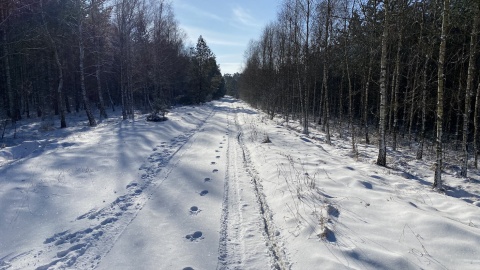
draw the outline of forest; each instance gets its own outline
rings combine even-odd
[[[264,27],[261,35],[249,43],[242,73],[222,75],[214,54],[201,35],[195,47],[186,44],[186,36],[175,18],[173,7],[169,1],[127,0],[1,0],[0,5],[1,58],[0,69],[0,123],[3,129],[23,118],[37,117],[42,120],[58,116],[61,128],[67,127],[65,115],[73,111],[85,111],[90,126],[95,126],[97,121],[108,117],[107,108],[121,108],[123,119],[133,118],[135,109],[164,114],[171,105],[202,103],[229,94],[267,112],[270,117],[281,115],[286,121],[297,120],[301,122],[304,134],[308,134],[312,125],[319,125],[326,134],[326,140],[329,144],[333,132],[350,138],[352,153],[359,156],[358,143],[374,144],[378,142],[379,149],[377,165],[387,166],[387,147],[394,151],[404,144],[415,150],[417,159],[422,159],[427,145],[433,146],[436,157],[434,187],[442,190],[441,173],[445,151],[457,151],[461,154],[456,162],[465,178],[469,167],[478,168],[479,145],[480,81],[478,77],[478,32],[480,16],[480,4],[474,0],[286,0],[280,2],[276,19]]]
[[[302,133],[308,134],[312,124],[319,125],[326,134],[326,142],[330,143],[332,133],[349,137],[353,154],[358,156],[357,142],[376,143],[372,138],[378,139],[378,166],[387,166],[387,148],[395,152],[401,145],[415,150],[417,159],[422,159],[427,144],[432,146],[435,157],[435,175],[434,188],[442,190],[442,164],[446,151],[456,151],[460,154],[456,160],[461,176],[466,177],[468,168],[478,168],[479,144],[480,81],[478,71],[478,33],[480,14],[478,1],[462,0],[317,0],[287,0],[282,2],[275,21],[264,27],[261,36],[250,42],[246,55],[245,69],[238,80],[239,94],[242,99],[267,112],[272,118],[278,113],[287,120],[296,119],[302,123]]]
[[[97,120],[107,118],[107,108],[121,107],[123,119],[133,118],[135,109],[157,113],[177,104],[201,103],[224,95],[224,83],[214,55],[203,38],[199,37],[196,46],[188,48],[185,42],[186,36],[176,21],[171,3],[164,1],[128,0],[1,0],[0,5],[1,56],[0,73],[0,116],[3,128],[23,118],[38,117],[43,120],[53,116],[61,117],[61,128],[68,127],[64,115],[73,111],[86,111],[90,126],[95,126]],[[99,117],[94,116],[92,110],[99,111]]]

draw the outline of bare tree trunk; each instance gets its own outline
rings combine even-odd
[[[106,87],[108,99],[113,112],[115,112],[115,104],[112,98],[112,96],[110,92],[109,85],[110,84],[106,83]]]
[[[419,145],[416,155],[416,159],[421,160],[423,157],[423,153],[425,137],[426,127],[426,111],[427,83],[427,72],[428,64],[430,56],[428,53],[425,57],[424,68],[423,66],[422,85],[422,95],[421,106],[422,110],[421,119],[421,127]]]
[[[363,118],[364,124],[364,128],[365,142],[366,144],[370,144],[369,135],[368,114],[369,105],[368,107],[369,94],[371,77],[373,63],[372,62],[373,54],[373,50],[371,47],[370,52],[370,57],[367,75],[365,87],[364,98]]]
[[[464,69],[462,66],[460,73],[458,77],[458,89],[455,93],[455,105],[457,106],[456,111],[451,105],[450,107],[450,111],[454,111],[456,115],[455,123],[454,144],[454,148],[457,152],[460,145],[460,125],[462,113],[462,106],[465,106],[463,105],[461,100],[465,95],[462,93],[463,87]],[[461,59],[465,59],[465,50],[462,50]],[[446,125],[445,126],[449,127],[449,121],[452,119],[449,117],[447,117]],[[445,113],[447,116],[451,115],[450,112]]]
[[[124,120],[128,119],[127,114],[127,99],[126,94],[127,96],[126,89],[126,78],[125,72],[126,74],[125,67],[125,60],[122,59],[121,62],[120,73],[121,95],[122,115],[122,119]]]
[[[106,111],[105,104],[103,96],[101,76],[101,48],[99,38],[97,31],[97,29],[101,28],[97,25],[101,22],[96,15],[99,10],[98,1],[92,0],[90,9],[91,13],[90,16],[91,16],[93,31],[92,35],[94,40],[95,56],[95,74],[97,86],[97,93],[99,101],[98,105],[100,114],[100,119],[104,118],[108,118]]]
[[[377,165],[382,166],[386,166],[386,140],[385,136],[386,122],[386,81],[387,77],[386,73],[387,65],[387,46],[389,27],[389,0],[384,0],[384,11],[385,13],[383,34],[382,35],[382,48],[380,74],[380,108],[379,131],[379,152],[377,160]]]
[[[416,92],[417,84],[418,70],[418,66],[419,64],[417,63],[415,68],[414,81],[412,85],[412,90],[410,96],[410,108],[409,112],[408,129],[408,140],[412,140],[412,131],[415,113],[416,104],[415,99],[417,94]]]
[[[97,88],[97,92],[99,100],[99,106],[100,114],[100,118],[108,118],[108,116],[106,112],[105,104],[103,96],[103,93],[101,85],[101,70],[100,61],[98,57],[98,55],[96,61],[97,61],[96,68],[96,74]]]
[[[304,64],[304,77],[303,75],[304,82],[304,86],[303,84],[304,90],[304,124],[303,133],[308,135],[309,131],[309,104],[310,104],[309,97],[309,72],[310,68],[309,61],[310,63],[309,46],[310,23],[311,11],[311,0],[307,0],[306,14],[306,34],[305,41]]]
[[[130,44],[131,22],[133,19],[133,15],[137,1],[133,0],[118,0],[115,2],[116,8],[116,19],[119,30],[119,43],[121,60],[120,61],[120,74],[122,114],[123,120],[130,118],[132,118],[133,112],[133,104],[131,101],[131,88],[130,51]]]
[[[437,100],[437,111],[436,124],[437,128],[436,133],[436,153],[435,174],[434,179],[433,188],[439,190],[443,190],[443,186],[441,174],[442,174],[442,165],[443,159],[442,154],[443,116],[444,110],[443,105],[444,85],[444,81],[445,77],[444,68],[446,49],[446,44],[448,21],[449,10],[450,0],[444,0],[442,19],[441,41],[439,50],[438,71],[438,77]]]
[[[472,29],[471,36],[469,52],[469,61],[467,73],[467,77],[465,97],[465,106],[463,118],[463,140],[462,144],[463,156],[463,164],[461,170],[461,176],[467,177],[468,163],[468,140],[469,126],[471,111],[471,99],[473,94],[472,87],[473,82],[473,78],[475,71],[476,53],[477,33],[479,17],[480,16],[479,9],[479,4],[475,1],[475,12]]]
[[[56,94],[57,104],[60,116],[60,127],[65,128],[67,127],[65,115],[65,108],[63,102],[63,85],[64,81],[63,72],[63,68],[60,59],[56,42],[54,40],[49,32],[48,27],[46,23],[45,16],[43,8],[43,0],[40,0],[41,10],[42,8],[42,14],[41,14],[45,32],[48,38],[53,51],[54,55],[55,62],[58,69],[58,85]]]
[[[327,64],[328,62],[327,57],[328,59],[329,35],[329,30],[331,11],[330,0],[327,0],[327,15],[325,25],[324,55],[323,60],[323,88],[325,101],[324,108],[324,124],[326,135],[326,140],[328,144],[331,144],[330,130],[329,123],[329,112],[330,108],[329,108],[328,85],[328,68]]]
[[[54,54],[55,60],[58,70],[58,80],[57,95],[57,99],[60,116],[61,128],[65,128],[67,127],[65,114],[65,107],[63,103],[63,82],[64,84],[63,77],[63,67],[62,67],[56,46],[54,46]]]
[[[480,104],[480,81],[479,83],[476,90],[475,106],[474,111],[474,119],[473,117],[474,123],[474,146],[475,168],[478,169],[478,157],[480,153],[479,144],[479,139],[480,141],[479,134],[480,130],[479,129],[479,124],[480,120],[479,116]]]
[[[409,104],[406,101],[410,92],[411,88],[415,87],[416,83],[412,84],[409,83],[411,76],[412,69],[411,65],[408,65],[407,73],[405,79],[407,83],[406,84],[404,92],[403,106],[402,121],[403,126],[402,127],[402,138],[405,138],[406,131],[407,125],[406,126],[407,121],[406,117],[407,117],[408,106],[406,105],[412,105],[413,107],[413,104]],[[419,64],[415,64],[416,67]]]
[[[402,44],[403,35],[402,34],[402,30],[399,30],[398,42],[396,55],[395,72],[394,92],[393,101],[393,143],[392,147],[394,151],[397,149],[398,124],[398,106],[399,108],[398,99],[399,94],[400,74],[400,66],[401,58],[400,60],[401,55],[400,55]]]
[[[83,35],[83,24],[82,22],[78,22],[79,53],[79,57],[80,79],[80,85],[81,89],[82,99],[89,123],[90,127],[96,126],[96,122],[94,117],[91,111],[88,98],[86,92],[85,80],[84,63],[85,54],[84,50]]]
[[[9,57],[8,45],[6,23],[3,27],[2,35],[3,41],[3,56],[5,72],[5,77],[8,100],[8,115],[12,120],[13,123],[20,119],[17,113],[17,109],[15,105],[15,97],[14,92],[11,81],[11,71]],[[2,10],[2,21],[5,20],[8,15],[6,10]]]
[[[353,121],[353,90],[351,77],[350,72],[348,59],[347,54],[347,47],[346,45],[345,47],[345,63],[346,73],[348,84],[348,97],[349,107],[348,111],[349,117],[349,125],[351,136],[352,151],[356,157],[357,155],[358,157],[358,153],[356,145],[355,134],[355,127]],[[345,41],[347,46],[348,43],[349,42]]]
[[[353,121],[353,90],[351,77],[349,64],[348,55],[349,37],[347,30],[347,20],[345,17],[343,29],[346,35],[344,41],[344,54],[345,68],[348,84],[348,119],[349,127],[351,135],[352,153],[358,158],[358,153],[356,145],[355,134],[355,127]],[[345,12],[348,7],[345,1]]]

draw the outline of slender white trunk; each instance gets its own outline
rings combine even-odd
[[[468,163],[468,139],[469,127],[471,111],[471,99],[473,95],[472,85],[473,83],[473,78],[475,71],[476,53],[477,33],[479,17],[478,4],[477,2],[475,5],[475,12],[472,29],[471,36],[469,52],[469,61],[467,73],[467,79],[465,97],[465,105],[463,119],[463,138],[462,142],[463,158],[463,162],[461,170],[461,176],[467,177]]]
[[[386,80],[387,58],[387,46],[389,27],[389,1],[385,0],[384,5],[385,14],[384,23],[384,27],[382,37],[382,50],[380,72],[380,108],[379,131],[379,151],[377,161],[377,165],[386,166],[386,140],[385,136],[386,130],[386,90]]]
[[[441,41],[439,50],[438,71],[437,103],[437,111],[436,124],[437,128],[436,133],[436,154],[435,173],[433,187],[438,190],[443,190],[442,175],[442,164],[443,160],[442,151],[443,119],[444,107],[443,103],[444,87],[444,78],[445,80],[444,68],[446,49],[446,44],[448,20],[448,16],[449,10],[450,0],[444,0],[442,19]]]
[[[86,92],[85,80],[84,63],[85,54],[84,50],[83,35],[83,27],[82,22],[79,22],[78,25],[79,50],[79,57],[80,79],[80,85],[81,89],[82,99],[89,123],[90,126],[96,126],[96,122],[94,117],[91,111],[88,98]]]

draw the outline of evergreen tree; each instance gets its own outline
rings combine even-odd
[[[225,93],[224,82],[217,64],[215,56],[208,46],[208,45],[201,35],[198,39],[196,47],[191,49],[191,76],[190,80],[191,90],[190,94],[191,102],[198,103],[213,100],[211,99],[222,97]]]

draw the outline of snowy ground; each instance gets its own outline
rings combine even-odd
[[[359,145],[360,157],[354,158],[350,153],[348,141],[334,136],[332,146],[324,144],[324,133],[313,131],[308,137],[297,132],[297,125],[283,123],[281,119],[271,120],[242,102],[231,98],[201,106],[174,108],[166,122],[154,123],[145,121],[145,115],[139,115],[135,121],[123,121],[117,114],[90,129],[83,115],[70,114],[69,128],[60,130],[50,121],[38,123],[24,121],[18,124],[14,140],[13,129],[7,128],[6,145],[0,152],[0,270],[23,269],[317,269],[480,269],[480,174],[478,170],[469,171],[469,179],[457,177],[454,166],[448,167],[444,176],[447,186],[445,195],[431,190],[432,175],[431,162],[417,161],[409,151],[389,152],[389,168],[375,166],[376,148],[372,145]],[[262,143],[268,134],[271,143]]]

